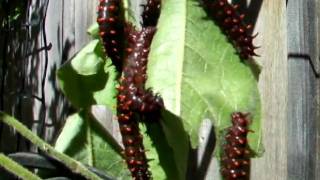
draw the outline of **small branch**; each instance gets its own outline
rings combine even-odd
[[[48,65],[48,47],[51,49],[51,47],[49,47],[47,41],[46,33],[46,29],[45,25],[46,21],[47,12],[49,4],[49,0],[47,0],[45,4],[44,16],[43,19],[42,24],[42,28],[43,34],[42,32],[44,42],[45,52],[45,59],[44,72],[41,83],[41,89],[43,104],[45,107],[45,85],[47,73]]]
[[[72,172],[77,173],[83,176],[88,179],[93,180],[98,180],[102,179],[100,178],[95,174],[91,172],[81,163],[64,154],[59,152],[47,143],[37,136],[21,123],[19,121],[12,117],[2,112],[0,112],[0,120],[9,126],[14,128],[24,137],[30,141],[37,146],[43,151],[45,152],[52,157],[58,160],[68,167]]]
[[[27,169],[17,163],[8,157],[6,156],[2,153],[0,153],[0,166],[4,167],[6,170],[17,176],[22,179],[35,180],[41,180],[41,178],[31,172]]]

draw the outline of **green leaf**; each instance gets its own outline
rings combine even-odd
[[[235,50],[221,31],[213,22],[207,18],[206,14],[199,4],[197,0],[167,0],[163,2],[161,15],[158,25],[158,30],[154,38],[149,56],[147,85],[160,93],[164,100],[166,109],[173,114],[181,118],[185,130],[189,134],[192,147],[198,146],[198,132],[202,120],[208,118],[212,120],[218,137],[221,130],[231,126],[231,121],[230,117],[231,113],[236,111],[249,112],[253,118],[252,123],[250,128],[255,132],[249,134],[249,141],[251,149],[257,154],[261,153],[262,146],[261,141],[261,112],[260,97],[255,77],[249,66],[241,62]],[[167,139],[176,139],[175,134],[166,132]],[[170,145],[174,147],[173,141]]]
[[[143,143],[146,150],[146,155],[149,160],[149,164],[153,179],[160,179],[158,180],[165,179],[185,179],[180,177],[177,165],[174,159],[173,151],[164,135],[163,129],[160,123],[156,122],[154,123],[147,123],[144,125],[140,125],[140,131],[143,135]]]
[[[181,119],[172,113],[168,111],[163,111],[162,114],[161,125],[164,133],[163,138],[165,138],[168,144],[168,146],[172,148],[173,155],[175,162],[177,166],[177,171],[178,175],[180,178],[178,179],[186,179],[186,176],[185,178],[188,163],[189,151],[190,146],[189,137],[183,126]]]
[[[22,179],[35,180],[41,180],[41,178],[31,172],[27,169],[17,163],[8,157],[6,156],[2,153],[0,153],[0,168],[1,166],[4,168],[8,171],[20,178]],[[2,176],[4,175],[0,175],[0,178],[6,179],[7,178]]]
[[[121,149],[113,143],[114,141],[111,136],[106,133],[101,126],[84,111],[73,115],[68,118],[64,127],[56,142],[55,146],[57,150],[66,154],[85,164],[92,166],[120,179],[131,179],[131,175],[127,168],[127,166],[121,155]]]
[[[92,38],[97,39],[100,37],[99,34],[99,26],[97,22],[96,22],[90,26],[87,31],[88,34],[92,36]]]
[[[109,60],[105,63],[103,56],[102,47],[98,40],[94,40],[81,50],[73,59],[65,64],[59,69],[57,73],[61,89],[71,102],[75,106],[79,108],[85,108],[89,106],[95,104],[106,105],[111,108],[114,108],[114,104],[116,104],[116,100],[115,97],[117,92],[116,90],[117,80],[116,82],[117,73],[115,69],[111,64],[111,61]]]
[[[77,74],[87,76],[96,74],[103,66],[104,64],[104,60],[103,55],[104,57],[104,52],[102,51],[102,47],[98,40],[93,40],[80,51],[70,62],[72,67],[76,72]]]
[[[102,106],[93,106],[91,109],[93,119],[82,111],[69,117],[66,122],[62,131],[57,140],[55,147],[59,152],[63,152],[84,163],[105,171],[106,173],[116,177],[127,178],[128,172],[125,162],[119,154],[122,150],[113,137],[111,133],[119,129],[113,129],[113,130],[102,128],[102,126],[108,127],[110,123],[111,117],[106,117],[106,114],[111,114]],[[154,179],[185,179],[183,178],[179,178],[178,169],[176,163],[174,163],[174,158],[172,150],[164,136],[164,132],[162,126],[158,123],[147,123],[146,125],[140,124],[140,131],[144,137],[143,142],[146,150],[147,157],[150,161],[149,162],[151,172]],[[113,166],[109,166],[111,162]]]
[[[68,148],[69,150],[70,146],[75,139],[75,138],[81,134],[83,135],[81,136],[85,136],[85,121],[81,118],[79,114],[78,113],[72,115],[67,118],[64,125],[62,130],[59,135],[55,143],[55,149],[60,152],[65,152]]]

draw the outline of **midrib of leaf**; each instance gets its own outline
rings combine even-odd
[[[87,139],[88,145],[87,144],[88,156],[88,164],[91,166],[95,167],[94,155],[93,144],[91,129],[91,125],[90,121],[87,121],[88,125],[86,129],[87,129],[86,131],[87,135]]]
[[[185,58],[184,43],[186,39],[186,31],[187,23],[186,19],[188,18],[182,18],[182,21],[184,26],[181,37],[182,37],[182,41],[180,42],[183,42],[181,48],[181,53],[179,57],[178,55],[178,61],[177,74],[178,74],[176,78],[177,78],[177,82],[176,95],[177,98],[176,103],[176,109],[175,113],[180,115],[181,111],[181,94],[182,80],[182,76],[178,76],[183,72],[183,59]],[[183,1],[186,2],[183,8],[182,8],[184,11],[184,16],[187,17],[187,9],[188,1]]]

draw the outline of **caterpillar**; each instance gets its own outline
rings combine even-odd
[[[242,59],[252,59],[253,56],[259,56],[254,52],[258,47],[254,46],[252,41],[257,35],[252,36],[249,32],[252,28],[252,25],[245,25],[244,20],[245,15],[243,14],[239,15],[237,11],[239,5],[232,5],[226,0],[199,0],[207,13],[216,23],[227,36],[237,50],[239,54]]]
[[[124,12],[121,0],[99,0],[97,21],[99,25],[99,34],[102,40],[104,47],[105,51],[112,61],[118,71],[121,71],[122,65],[122,60],[124,56],[125,38],[124,29],[125,25],[124,16]]]
[[[126,29],[128,36],[128,47],[126,48],[127,56],[125,60],[125,64],[123,68],[123,76],[120,81],[120,85],[118,88],[119,91],[123,91],[127,89],[126,95],[117,97],[119,102],[126,97],[126,98],[130,99],[130,105],[127,107],[134,111],[142,113],[152,112],[163,107],[163,103],[162,98],[158,95],[154,95],[151,89],[145,89],[145,84],[147,77],[146,73],[147,65],[147,60],[152,39],[156,29],[155,27],[148,27],[144,28],[139,32],[135,32],[134,28],[129,24]]]
[[[160,15],[161,4],[161,0],[147,0],[147,1],[146,5],[143,5],[144,9],[142,15],[143,23],[143,27],[152,26],[156,26],[158,19]]]
[[[224,151],[221,160],[221,173],[225,180],[231,180],[244,180],[249,179],[250,167],[250,150],[248,146],[247,139],[247,135],[250,130],[248,129],[249,121],[247,118],[248,114],[245,114],[240,112],[236,112],[231,115],[232,121],[232,127],[228,128],[227,133],[225,137],[226,142],[223,147]]]
[[[126,56],[123,67],[123,75],[120,79],[120,85],[118,88],[119,92],[117,97],[118,101],[117,111],[120,129],[125,150],[124,152],[127,164],[133,178],[137,180],[145,180],[151,178],[151,173],[148,169],[148,165],[142,141],[142,137],[139,131],[137,116],[139,114],[150,111],[154,108],[158,108],[162,106],[162,99],[158,96],[153,96],[152,91],[144,88],[144,84],[146,80],[146,66],[149,49],[155,31],[155,27],[142,28],[142,30],[138,32],[130,25],[128,25],[125,31],[128,33],[127,40]]]

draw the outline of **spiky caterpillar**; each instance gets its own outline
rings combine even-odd
[[[162,106],[162,102],[161,98],[152,94],[151,90],[145,90],[144,85],[146,78],[146,66],[150,45],[155,31],[154,27],[143,28],[141,31],[137,32],[132,26],[128,25],[125,31],[128,33],[126,53],[127,53],[124,63],[123,70],[123,75],[120,81],[120,86],[118,87],[119,93],[117,97],[118,101],[118,105],[117,108],[119,124],[125,148],[126,161],[134,179],[144,180],[151,178],[151,174],[148,170],[148,165],[142,142],[142,137],[139,132],[137,117],[136,113],[140,114],[145,112],[149,112]]]
[[[144,27],[151,26],[156,26],[158,19],[160,15],[161,4],[161,0],[147,0],[147,1],[146,5],[142,5],[144,6],[143,15],[142,13],[143,25]]]
[[[163,103],[162,99],[158,95],[154,95],[150,89],[145,89],[146,76],[146,70],[147,60],[149,52],[149,47],[145,46],[147,47],[142,47],[146,50],[142,50],[136,63],[140,64],[137,67],[139,73],[134,73],[134,82],[135,88],[133,88],[136,93],[132,93],[133,105],[133,109],[134,109],[145,114],[151,112],[154,114],[157,114],[156,110],[157,111],[163,107]],[[144,29],[149,29],[151,31],[155,31],[155,28],[150,28],[156,26],[158,19],[160,15],[161,4],[161,0],[147,0],[147,4],[143,5],[144,8],[142,14],[142,18],[143,22],[142,25]],[[150,46],[153,35],[148,37],[148,43],[145,43],[145,45],[149,44]]]
[[[127,90],[125,94],[117,97],[120,102],[123,99],[130,99],[128,106],[132,111],[143,113],[150,112],[159,109],[163,106],[163,102],[160,96],[156,95],[153,95],[151,89],[145,89],[145,84],[147,77],[146,73],[147,65],[147,60],[149,52],[151,42],[154,34],[156,30],[155,27],[151,27],[143,28],[140,32],[136,32],[132,26],[128,25],[126,29],[128,36],[128,47],[126,48],[127,56],[124,63],[123,72],[123,76],[120,81],[120,85],[118,88],[119,91]]]
[[[250,130],[248,129],[249,121],[247,118],[248,114],[245,114],[240,112],[236,112],[231,115],[232,119],[232,125],[229,129],[225,137],[226,143],[224,146],[224,153],[221,159],[221,173],[225,180],[231,180],[244,180],[249,179],[250,174],[250,152],[247,141],[247,135]]]
[[[99,0],[97,21],[99,25],[99,34],[102,40],[105,50],[107,54],[111,59],[113,63],[116,67],[118,71],[121,71],[122,64],[122,60],[124,56],[125,37],[124,30],[124,12],[121,0]]]
[[[239,52],[240,57],[243,59],[250,59],[254,56],[258,56],[255,52],[256,47],[253,44],[252,40],[256,37],[249,34],[250,30],[252,29],[252,25],[246,25],[243,20],[245,15],[239,15],[237,11],[239,5],[232,5],[226,0],[200,0],[201,3],[209,16],[214,19],[214,20],[228,37],[235,47]]]

